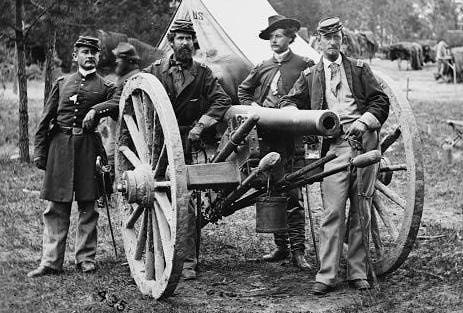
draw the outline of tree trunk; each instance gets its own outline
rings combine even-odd
[[[53,81],[54,57],[56,38],[56,31],[54,23],[49,19],[47,22],[47,26],[48,30],[47,32],[48,37],[46,57],[45,64],[45,77],[44,98],[44,106],[52,87]]]
[[[29,147],[28,124],[28,115],[27,92],[27,80],[25,68],[25,49],[23,20],[24,8],[23,0],[16,0],[16,24],[15,37],[18,63],[17,72],[19,87],[19,150],[20,160],[23,162],[30,162]]]
[[[18,93],[18,82],[17,75],[13,75],[16,74],[18,71],[18,60],[17,47],[15,42],[14,54],[13,59],[13,73],[12,77],[13,85],[13,92],[16,96]]]

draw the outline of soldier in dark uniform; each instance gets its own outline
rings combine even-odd
[[[73,60],[78,66],[78,71],[65,77],[60,77],[54,85],[48,98],[35,137],[34,162],[39,169],[45,170],[45,174],[41,196],[50,202],[43,215],[44,226],[42,259],[39,267],[27,274],[32,277],[62,272],[66,242],[69,226],[72,200],[77,201],[79,213],[75,250],[76,266],[84,272],[91,272],[95,270],[95,258],[97,242],[97,221],[99,215],[95,208],[95,200],[98,196],[96,182],[96,159],[98,155],[106,158],[99,134],[94,131],[100,117],[110,114],[105,105],[97,105],[111,98],[116,89],[95,72],[100,50],[98,38],[80,36],[74,45]]]
[[[178,19],[174,22],[168,35],[168,39],[174,52],[171,56],[159,60],[143,70],[156,76],[164,86],[172,104],[182,136],[185,135],[193,145],[199,140],[203,130],[214,125],[221,120],[231,104],[231,99],[224,91],[209,67],[193,60],[194,42],[196,35],[191,21]],[[186,254],[183,272],[184,279],[196,279],[196,239],[195,212],[194,206],[191,201],[188,207],[189,219],[186,244]]]
[[[338,157],[325,165],[324,170],[328,171],[346,162],[360,152],[378,149],[378,132],[388,117],[390,102],[368,65],[360,60],[355,60],[345,56],[340,51],[343,36],[342,31],[343,25],[338,17],[321,19],[317,27],[318,39],[323,55],[318,64],[304,71],[298,79],[289,93],[280,99],[281,107],[296,107],[300,109],[330,109],[339,115],[343,134],[334,138],[324,139],[322,145],[322,157],[329,151],[335,153]],[[312,292],[318,296],[333,290],[337,282],[341,254],[346,231],[348,237],[347,264],[347,279],[354,288],[362,290],[370,287],[367,278],[367,254],[363,240],[359,211],[362,210],[366,220],[364,228],[367,235],[369,231],[370,210],[378,166],[375,164],[364,168],[352,169],[324,178],[321,186],[324,211],[324,216],[320,229],[320,266]],[[350,203],[349,214],[349,229],[346,230],[346,202],[348,198]]]
[[[108,134],[104,143],[108,158],[108,162],[114,169],[115,134],[116,130],[116,126],[119,110],[119,101],[125,84],[130,77],[140,72],[140,58],[134,46],[127,42],[120,42],[116,48],[112,51],[116,58],[116,64],[115,72],[117,76],[116,85],[116,90],[112,98],[105,103],[99,105],[105,107],[105,112],[111,112],[111,115],[105,118],[100,124],[101,129],[106,127],[108,131],[102,132]]]
[[[269,59],[256,66],[238,88],[238,96],[241,104],[278,108],[278,101],[280,97],[287,94],[303,70],[315,63],[311,60],[293,53],[288,46],[293,42],[300,27],[299,21],[277,15],[269,17],[269,26],[259,34],[260,39],[269,40],[273,51],[273,56]],[[289,256],[288,244],[291,246],[292,258],[294,264],[301,269],[311,268],[304,258],[305,244],[305,210],[299,204],[297,191],[291,191],[287,209],[288,221],[288,232],[280,232],[274,234],[276,249],[262,258],[267,261],[277,261],[282,260]],[[268,135],[269,139],[263,142],[273,151],[279,152],[282,158],[281,176],[284,170],[291,171],[294,148],[293,142],[288,142],[287,136],[277,136],[273,133]]]

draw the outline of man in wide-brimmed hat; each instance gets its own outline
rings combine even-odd
[[[204,130],[214,125],[221,120],[231,104],[231,100],[221,86],[209,67],[204,64],[196,62],[193,58],[195,47],[196,33],[190,20],[178,19],[172,25],[167,35],[173,54],[157,61],[143,70],[156,76],[164,86],[170,99],[175,113],[182,137],[190,142],[193,147],[199,141]],[[194,202],[190,201],[188,207],[188,223],[187,228],[184,267],[182,273],[183,279],[195,279],[197,263],[196,248],[196,238],[195,207]],[[186,155],[186,161],[191,157]]]
[[[97,198],[96,163],[97,156],[107,159],[99,135],[95,130],[99,119],[110,114],[105,105],[100,103],[111,98],[115,90],[115,86],[96,73],[96,66],[99,60],[100,44],[97,38],[81,35],[74,45],[73,60],[79,66],[76,72],[57,79],[46,102],[41,120],[35,136],[34,164],[45,172],[41,198],[51,201],[43,214],[44,227],[42,260],[38,268],[28,273],[29,278],[62,272],[67,236],[69,228],[72,200],[77,201],[79,214],[75,246],[75,259],[78,269],[84,272],[91,272],[96,269],[95,260],[97,241],[97,223],[99,215],[94,203]]]
[[[287,94],[303,70],[315,63],[311,60],[298,55],[292,52],[289,46],[296,38],[296,33],[300,28],[299,21],[279,15],[275,15],[268,18],[268,27],[260,32],[259,37],[264,40],[268,40],[274,55],[256,66],[238,88],[238,96],[241,104],[277,108],[280,97]],[[288,220],[288,232],[274,233],[276,248],[268,254],[263,256],[263,259],[270,262],[283,260],[289,256],[291,252],[294,265],[301,269],[310,269],[309,265],[304,258],[305,246],[305,216],[304,209],[299,204],[297,191],[291,191],[287,208]],[[264,136],[264,144],[268,146],[270,150],[280,153],[282,160],[277,176],[283,175],[284,171],[291,171],[294,149],[294,139],[282,134],[269,133]],[[275,181],[281,177],[274,177]]]
[[[329,152],[336,154],[337,158],[326,164],[324,170],[328,171],[341,164],[345,164],[351,158],[364,151],[378,149],[378,134],[389,113],[389,100],[366,63],[347,57],[340,52],[343,26],[338,16],[321,19],[317,27],[318,39],[323,55],[319,63],[303,72],[290,92],[280,100],[279,104],[283,107],[292,106],[301,109],[330,109],[339,115],[342,131],[338,137],[323,139],[321,156]],[[327,293],[333,289],[337,281],[341,253],[346,232],[346,200],[350,200],[347,260],[348,269],[347,278],[353,287],[361,290],[370,288],[367,278],[367,242],[363,242],[363,236],[369,233],[370,208],[378,167],[377,164],[343,172],[324,178],[322,184],[322,196],[324,208],[324,216],[320,230],[320,268],[316,276],[316,281],[312,289],[313,293],[318,295]],[[364,225],[360,224],[360,209],[365,219]]]

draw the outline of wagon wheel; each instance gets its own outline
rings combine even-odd
[[[122,224],[122,234],[125,252],[132,276],[142,293],[158,298],[167,297],[174,292],[181,274],[183,263],[182,249],[184,234],[187,192],[186,170],[181,139],[175,115],[168,97],[161,83],[151,74],[138,74],[129,79],[124,88],[119,105],[120,111],[116,134],[116,149],[115,158],[116,180],[118,184],[118,199],[117,203]]]
[[[389,97],[391,104],[389,117],[381,131],[381,149],[383,156],[377,180],[375,184],[376,189],[373,200],[371,223],[371,229],[373,265],[377,274],[381,275],[394,271],[404,262],[413,247],[418,231],[422,214],[424,195],[424,178],[422,144],[415,119],[409,103],[397,85],[387,76],[382,73],[375,72],[376,77]]]

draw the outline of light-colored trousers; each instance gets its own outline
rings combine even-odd
[[[46,266],[58,270],[62,270],[63,266],[67,237],[69,228],[72,202],[55,202],[51,201],[43,214],[44,229],[43,238],[43,253],[41,263],[42,266]],[[88,202],[78,202],[78,207],[79,213],[75,245],[75,263],[79,264],[85,261],[91,262],[95,262],[96,249],[97,245],[97,223],[99,214],[95,207],[95,201]]]
[[[320,245],[319,255],[320,259],[320,268],[316,276],[316,281],[332,286],[337,282],[337,278],[341,254],[346,231],[346,204],[348,198],[350,202],[347,260],[347,280],[362,279],[367,279],[366,260],[366,255],[362,239],[362,234],[359,216],[359,201],[364,201],[365,229],[368,235],[370,228],[370,210],[378,166],[376,164],[360,169],[347,170],[325,178],[322,183],[322,197],[324,209],[324,214],[319,235]],[[345,164],[351,158],[359,154],[345,141],[341,139],[331,145],[329,150],[335,153],[338,157],[324,166],[325,172],[341,164]],[[363,138],[364,147],[368,150],[377,149],[378,142],[376,132],[366,132]],[[363,190],[359,190],[359,174],[362,180],[361,185]],[[366,196],[359,197],[359,193]]]

